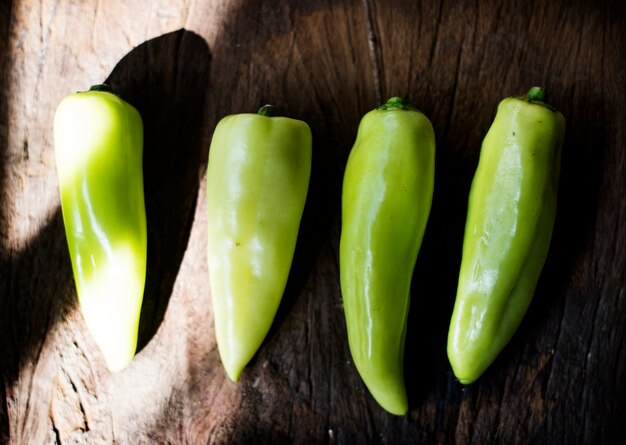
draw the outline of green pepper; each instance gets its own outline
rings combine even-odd
[[[431,207],[434,183],[435,141],[432,125],[426,116],[412,107],[402,98],[394,97],[378,108],[367,113],[360,122],[355,143],[349,155],[343,182],[342,201],[342,225],[340,243],[340,278],[350,351],[357,369],[369,391],[382,407],[393,414],[402,415],[409,410],[404,380],[403,363],[406,326],[409,307],[411,278]]]
[[[506,98],[500,103],[493,123],[482,144],[479,162],[470,192],[457,294],[448,337],[448,356],[454,372],[461,383],[468,384],[474,381],[488,368],[516,331],[531,301],[547,255],[554,223],[561,152],[565,129],[565,121],[561,113],[544,103],[544,90],[533,86],[525,97]]]
[[[132,359],[136,349],[139,318],[146,276],[147,238],[142,165],[143,145],[143,126],[138,110],[98,84],[89,91],[72,94],[63,99],[57,109],[54,122],[55,155],[63,218],[80,308],[89,331],[102,352],[110,371],[122,370]]]
[[[263,341],[273,321],[287,283],[309,184],[312,154],[312,138],[310,128],[305,122],[285,117],[272,117],[273,107],[264,105],[257,114],[249,113],[227,116],[218,123],[211,142],[207,172],[208,236],[208,264],[217,342],[222,362],[230,379],[236,381]]]

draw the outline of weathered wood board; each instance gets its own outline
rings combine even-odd
[[[622,1],[384,1],[140,0],[136,1],[14,0],[0,3],[0,392],[0,443],[22,444],[379,443],[624,443],[626,405],[626,107],[626,9]],[[387,414],[371,399],[350,360],[339,288],[338,257],[340,194],[343,170],[361,116],[391,95],[405,95],[433,120],[437,141],[436,178],[433,208],[414,275],[406,352],[410,413],[402,418]],[[465,388],[453,377],[444,349],[455,293],[468,192],[482,140],[501,97],[523,93],[533,84],[545,85],[551,101],[568,119],[557,218],[551,250],[532,305],[513,341],[479,381]],[[284,114],[308,121],[315,135],[312,182],[289,286],[269,337],[237,385],[227,380],[216,349],[206,263],[205,169],[211,134],[218,120],[227,114],[250,111],[270,101]],[[142,113],[145,129],[144,167],[149,236],[149,263],[138,356],[125,371],[110,375],[78,312],[59,204],[52,138],[52,122],[56,105],[67,94],[106,80]]]

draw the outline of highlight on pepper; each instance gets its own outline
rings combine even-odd
[[[143,127],[141,117],[136,109],[101,85],[96,85],[88,91],[71,94],[62,100],[55,113],[54,128],[55,157],[64,225],[80,309],[88,329],[102,353],[109,369],[113,371],[120,371],[129,364],[136,352],[139,319],[145,283],[147,255],[147,237],[142,164],[143,148]]]

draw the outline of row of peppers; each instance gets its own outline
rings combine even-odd
[[[340,277],[349,345],[355,366],[374,399],[387,411],[402,416],[408,409],[403,369],[404,346],[412,275],[430,212],[434,186],[435,138],[430,119],[401,98],[394,97],[362,118],[343,179],[340,251]],[[566,125],[562,114],[545,103],[543,89],[534,86],[525,96],[504,99],[483,142],[479,162],[470,192],[457,294],[448,335],[448,356],[456,377],[466,385],[477,379],[511,339],[530,303],[547,254],[554,223],[561,148]],[[235,382],[260,346],[270,328],[286,286],[309,184],[312,153],[312,134],[306,122],[274,115],[272,106],[264,106],[255,114],[230,115],[217,124],[210,147],[207,173],[208,239],[208,264],[219,354],[228,376]],[[56,111],[54,127],[56,163],[65,228],[81,312],[111,371],[121,370],[134,358],[146,270],[147,237],[142,168],[143,136],[142,121],[138,110],[100,85],[64,98]]]

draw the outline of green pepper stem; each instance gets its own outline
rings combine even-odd
[[[540,87],[536,86],[532,86],[529,90],[526,95],[526,99],[530,101],[534,101],[545,102],[546,98],[546,94],[544,89]]]
[[[275,114],[275,108],[273,105],[267,104],[263,106],[258,110],[257,114],[268,117],[273,117]]]
[[[518,98],[537,105],[543,106],[551,110],[556,112],[558,110],[552,106],[547,103],[547,95],[545,89],[537,86],[532,86],[529,90],[524,96],[519,96]]]
[[[112,89],[110,85],[106,84],[98,84],[91,86],[89,89],[89,91],[97,91],[112,92]]]
[[[390,98],[383,104],[378,107],[377,106],[377,110],[411,110],[415,111],[417,109],[409,103],[404,97],[396,96]]]

